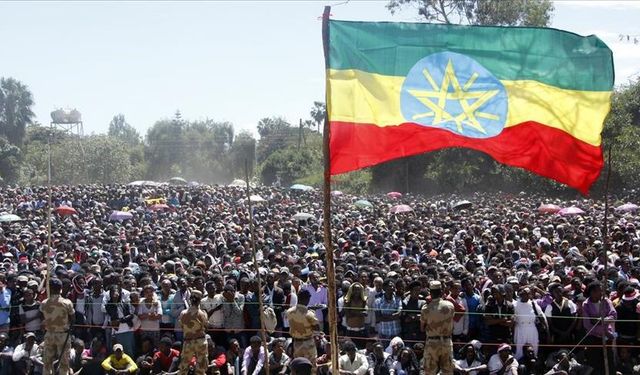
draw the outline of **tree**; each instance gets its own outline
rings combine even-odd
[[[252,134],[247,131],[243,131],[235,137],[231,150],[231,160],[232,170],[235,178],[245,179],[245,161],[247,162],[249,171],[249,176],[253,176],[255,167],[256,145],[256,141]]]
[[[389,0],[387,8],[393,13],[407,6],[415,6],[418,10],[418,14],[430,22],[437,22],[451,24],[491,25],[514,26],[548,26],[554,9],[551,0],[420,0]]]
[[[123,114],[119,114],[114,116],[109,125],[108,131],[108,135],[118,139],[129,145],[133,146],[138,145],[141,141],[140,135],[136,129],[128,123],[127,123]]]
[[[32,95],[27,86],[13,78],[0,78],[0,136],[4,137],[10,143],[19,147],[23,147],[22,146],[26,132],[26,128],[33,120],[34,114],[32,110],[34,103]]]
[[[298,139],[298,129],[293,127],[284,119],[280,117],[271,117],[261,119],[258,123],[257,128],[260,138],[257,150],[257,158],[259,163],[262,163],[268,157],[276,151],[295,143]]]
[[[314,101],[313,106],[310,112],[311,120],[317,127],[317,131],[320,132],[326,115],[326,104],[318,101]]]
[[[3,137],[0,137],[0,183],[13,183],[17,181],[19,175],[21,164],[21,150],[16,146]]]

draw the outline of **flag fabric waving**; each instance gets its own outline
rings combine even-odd
[[[330,125],[330,173],[338,174],[378,164],[393,159],[449,147],[463,147],[485,152],[501,163],[526,169],[568,185],[586,194],[603,167],[601,135],[604,120],[609,110],[614,78],[612,51],[596,36],[585,37],[559,30],[543,28],[460,26],[417,23],[374,23],[330,20],[327,68],[327,108]]]

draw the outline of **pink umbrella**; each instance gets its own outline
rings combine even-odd
[[[169,210],[170,208],[171,207],[166,204],[155,204],[149,207],[149,209],[153,211]]]
[[[553,204],[541,204],[538,208],[538,212],[540,213],[544,213],[551,214],[557,213],[562,209],[560,206]]]
[[[586,214],[584,213],[586,212],[577,207],[573,206],[565,208],[564,208],[557,212],[561,215],[563,216],[578,215]]]
[[[55,209],[58,214],[62,216],[67,216],[77,214],[77,211],[72,207],[61,205]]]
[[[393,191],[386,194],[389,197],[395,199],[402,197],[402,193]]]
[[[390,212],[395,214],[398,213],[412,212],[414,210],[408,205],[400,204],[402,205],[397,205],[392,207],[390,210]]]

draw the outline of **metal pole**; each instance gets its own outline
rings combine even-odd
[[[46,270],[46,278],[45,278],[47,297],[48,299],[50,296],[50,289],[49,282],[51,271],[50,258],[50,254],[52,251],[52,243],[51,239],[52,235],[52,209],[51,170],[52,162],[51,141],[53,130],[53,125],[50,125],[47,144],[48,164],[47,182],[48,200],[48,204],[47,225],[48,229],[47,238],[47,253],[45,254]]]
[[[325,6],[322,21],[322,32],[326,73],[326,110],[324,119],[323,150],[324,157],[323,216],[324,240],[326,252],[326,258],[328,289],[328,301],[329,325],[331,348],[331,368],[333,374],[338,375],[339,371],[338,361],[339,359],[337,321],[335,273],[334,266],[334,258],[332,242],[331,229],[330,195],[331,191],[330,180],[331,182],[330,165],[330,127],[329,120],[330,98],[330,87],[328,83],[329,51],[329,31],[330,6]]]
[[[257,259],[255,243],[255,238],[253,218],[251,199],[250,200],[251,194],[249,180],[249,173],[248,160],[245,158],[245,170],[247,203],[249,212],[249,216],[250,224],[249,222],[252,254],[253,262],[256,269],[256,276],[259,287],[258,290],[258,299],[260,312],[261,334],[262,341],[265,353],[265,363],[264,363],[266,375],[270,375],[269,356],[267,337],[264,319],[262,317],[264,313],[264,307],[262,291],[262,285],[260,271]]]

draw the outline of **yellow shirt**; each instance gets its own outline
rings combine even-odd
[[[113,369],[118,370],[127,370],[131,373],[135,373],[138,369],[136,363],[128,355],[123,353],[121,358],[118,360],[114,354],[112,354],[105,359],[101,364],[103,369],[108,372]]]

